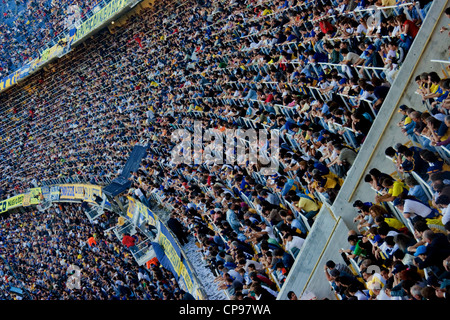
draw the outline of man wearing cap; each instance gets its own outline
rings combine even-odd
[[[365,207],[369,207],[369,208],[374,204],[371,202],[362,202],[361,200],[357,200],[353,203],[353,207],[358,209],[359,210],[360,210]]]
[[[426,255],[427,249],[425,245],[422,245],[417,248],[415,253],[414,254],[415,257],[419,257],[421,260],[425,260],[427,255],[427,253]]]
[[[414,255],[419,258],[414,260],[414,264],[420,269],[430,268],[437,276],[441,275],[442,273],[446,271],[443,265],[443,261],[450,255],[450,243],[446,235],[442,233],[436,233],[431,230],[426,230],[423,234],[423,238],[425,245],[418,246]]]
[[[366,49],[365,53],[366,51],[367,58],[364,64],[364,66],[370,67],[368,66],[380,68],[378,67],[384,67],[384,64],[382,59],[378,51],[374,45],[369,45]]]

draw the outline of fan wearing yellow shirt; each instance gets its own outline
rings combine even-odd
[[[266,8],[262,11],[261,16],[264,16],[272,14],[273,12],[271,9],[267,8]]]
[[[378,226],[382,224],[383,222],[387,223],[388,226],[397,230],[402,231],[405,229],[405,225],[399,220],[395,218],[391,218],[382,216],[379,216],[375,217],[374,221]]]
[[[385,194],[381,195],[376,195],[375,200],[377,203],[386,202],[392,201],[408,190],[407,186],[401,181],[395,179],[391,177],[387,177],[382,180],[382,185],[387,191]]]
[[[412,120],[408,115],[408,110],[409,108],[405,105],[401,105],[399,108],[398,112],[402,114],[403,117],[401,121],[397,124],[399,127],[403,127],[409,124]]]
[[[441,79],[439,75],[435,72],[430,72],[428,75],[428,81],[429,87],[428,91],[427,91],[422,94],[422,100],[426,101],[424,100],[430,99],[432,100],[439,97],[444,93],[442,88],[440,86]]]
[[[313,217],[319,212],[320,208],[320,207],[316,201],[312,198],[306,195],[302,195],[296,205],[299,210],[303,210],[305,212],[304,215],[308,220],[309,224],[312,225],[313,221]]]

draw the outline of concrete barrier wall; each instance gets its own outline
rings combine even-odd
[[[335,234],[342,235],[347,234],[349,230],[342,220],[334,216],[329,207],[324,205],[319,213],[307,238],[284,285],[280,291],[278,298],[280,300],[286,300],[288,291],[294,291],[299,297],[306,290],[310,291],[321,298],[335,299],[335,294],[331,291],[330,286],[324,275],[323,268],[324,263],[331,258],[341,262],[342,259],[339,253],[339,249],[348,247],[347,237],[334,237]]]
[[[388,146],[392,146],[398,143],[405,143],[409,140],[401,132],[397,124],[402,119],[397,109],[400,105],[405,104],[418,110],[426,110],[421,101],[421,97],[415,93],[417,86],[414,81],[415,77],[423,72],[435,71],[442,75],[442,69],[439,63],[430,62],[430,60],[448,60],[448,47],[450,42],[447,33],[440,34],[439,30],[442,26],[446,26],[450,21],[443,12],[449,5],[448,1],[434,1],[423,24],[381,109],[356,159],[355,164],[350,170],[338,196],[331,208],[324,207],[319,214],[304,246],[298,257],[288,278],[281,291],[278,299],[283,300],[287,299],[286,293],[292,290],[299,296],[307,291],[311,292],[319,298],[337,299],[324,275],[323,266],[326,261],[331,259],[337,262],[343,262],[338,249],[348,247],[347,232],[355,227],[353,222],[356,212],[352,205],[355,200],[373,201],[375,194],[368,184],[364,182],[364,175],[373,167],[389,174],[396,170],[391,161],[385,157],[384,151]]]

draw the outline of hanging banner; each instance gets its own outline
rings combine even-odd
[[[60,196],[60,187],[58,186],[54,186],[50,187],[50,200],[53,201],[58,201]]]
[[[75,200],[75,196],[74,185],[61,185],[60,188],[60,200]]]
[[[89,202],[96,202],[96,196],[102,197],[102,187],[97,185],[75,184],[65,184],[59,186],[59,200],[79,200]]]
[[[82,199],[87,202],[95,202],[96,198],[96,196],[101,197],[102,197],[102,188],[101,186],[93,185],[83,185],[84,193],[84,195]]]
[[[25,206],[34,205],[39,203],[39,195],[41,191],[41,188],[32,188],[26,193],[14,196],[0,202],[0,213],[6,212],[7,211],[18,207]]]
[[[35,205],[40,203],[40,198],[41,192],[42,192],[40,187],[36,188],[31,188],[28,193],[30,197],[29,200],[30,205]]]
[[[149,225],[156,226],[157,215],[156,217],[151,210],[139,201],[130,196],[127,196],[129,202],[127,210],[127,217],[131,220],[135,214],[140,214],[140,219],[138,223],[139,225],[143,222],[146,221]]]
[[[26,193],[9,198],[0,202],[0,214],[14,208],[21,206],[25,206],[36,205],[40,203],[41,193],[45,200],[56,202],[62,200],[68,201],[72,200],[77,201],[96,202],[96,196],[102,197],[102,187],[97,185],[79,184],[66,184],[62,185],[57,185],[49,187],[48,186],[36,188],[32,188]],[[143,211],[143,216],[150,221],[153,221],[153,225],[156,224],[154,214],[148,209],[139,209]],[[105,204],[105,208],[110,208],[111,205],[106,199]],[[146,207],[140,204],[140,206]]]
[[[158,242],[164,250],[165,254],[169,260],[172,266],[172,269],[179,279],[183,281],[185,285],[187,290],[192,294],[194,290],[194,284],[192,275],[192,271],[185,265],[183,257],[181,253],[181,249],[169,230],[161,221],[160,223],[160,230]]]
[[[0,202],[0,213],[2,213],[14,208],[21,206],[22,206],[24,195],[25,194],[20,194],[22,195],[17,195],[7,199]]]

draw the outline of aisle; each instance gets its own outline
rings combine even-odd
[[[206,298],[209,300],[228,300],[228,298],[223,291],[218,289],[217,284],[213,282],[216,277],[206,265],[206,263],[202,260],[202,256],[201,252],[197,252],[199,248],[195,245],[195,243],[191,236],[189,238],[190,240],[183,248],[188,258],[198,277],[198,279],[201,283],[208,297]]]

